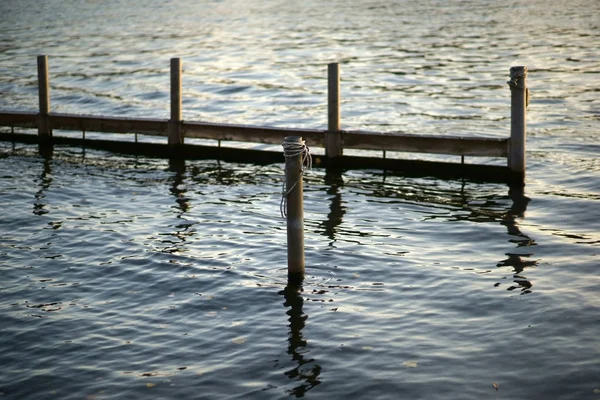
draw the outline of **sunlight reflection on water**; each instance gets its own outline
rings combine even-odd
[[[184,119],[322,128],[326,120],[325,64],[332,61],[342,62],[342,128],[441,134],[507,135],[508,113],[506,77],[510,65],[528,64],[533,97],[529,112],[529,165],[526,192],[509,191],[504,185],[399,176],[381,171],[311,171],[305,178],[307,276],[302,287],[286,287],[285,228],[278,214],[282,165],[257,166],[208,161],[171,162],[59,147],[44,157],[29,145],[0,143],[1,258],[0,393],[8,398],[148,398],[197,397],[199,392],[208,398],[356,397],[459,398],[593,398],[598,387],[598,300],[596,280],[599,236],[597,139],[598,3],[583,1],[583,8],[556,2],[500,3],[427,1],[409,5],[404,2],[297,3],[224,1],[145,2],[145,12],[128,2],[1,2],[0,11],[9,17],[0,22],[0,109],[37,109],[35,55],[50,55],[52,110],[57,112],[166,118],[168,113],[168,58],[182,56],[184,69]]]
[[[559,295],[553,287],[566,275],[543,258],[554,253],[544,249],[548,234],[521,226],[530,201],[519,192],[503,194],[500,186],[356,172],[337,176],[317,170],[307,175],[306,205],[308,275],[302,287],[285,289],[285,233],[277,212],[281,166],[254,167],[207,161],[176,163],[88,152],[85,159],[76,158],[70,149],[57,149],[51,159],[41,159],[26,146],[3,161],[3,182],[23,188],[8,192],[8,204],[16,213],[8,219],[2,241],[3,254],[14,268],[6,270],[2,305],[7,324],[2,336],[19,346],[5,349],[7,383],[2,391],[26,397],[44,387],[62,387],[70,393],[108,393],[137,397],[150,388],[161,396],[186,395],[199,388],[215,396],[241,395],[260,398],[265,392],[323,396],[339,393],[385,396],[392,391],[432,394],[469,374],[469,380],[483,383],[467,389],[467,398],[482,394],[490,378],[502,381],[504,391],[520,390],[526,380],[519,371],[531,371],[526,359],[535,359],[572,380],[560,382],[565,396],[582,389],[573,377],[592,367],[583,349],[593,338],[595,301],[581,301],[594,290],[583,277],[569,276],[569,286],[561,286]],[[582,246],[562,237],[560,254]],[[32,357],[37,360],[30,374],[17,367]],[[576,335],[571,325],[556,323],[567,315],[578,323]],[[78,376],[97,383],[85,386],[68,378]],[[532,386],[531,393],[545,392],[545,386]],[[577,342],[564,342],[567,334],[577,336]],[[563,339],[563,348],[555,348],[554,341]],[[8,172],[25,169],[26,175]],[[57,386],[56,377],[67,380]],[[518,352],[518,358],[504,356]]]

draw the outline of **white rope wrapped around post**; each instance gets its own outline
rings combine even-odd
[[[292,137],[286,137],[282,145],[284,149],[284,156],[286,159],[286,169],[287,171],[288,159],[293,159],[300,156],[300,161],[299,163],[301,168],[298,177],[290,187],[287,179],[283,182],[281,202],[280,203],[280,213],[283,218],[287,217],[287,200],[288,196],[301,180],[304,172],[305,171],[312,168],[312,159],[309,148],[301,137],[294,136]]]
[[[282,216],[287,218],[288,277],[288,281],[297,283],[302,281],[305,269],[304,248],[303,217],[303,174],[306,169],[311,167],[311,156],[308,148],[304,140],[299,136],[286,137],[282,145],[284,150],[285,162],[285,171],[286,177],[282,191],[282,197],[280,205],[280,211]]]

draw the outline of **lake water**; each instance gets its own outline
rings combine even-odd
[[[342,63],[342,128],[417,133],[507,137],[510,123],[509,67],[527,64],[532,98],[528,111],[527,182],[523,193],[498,184],[410,177],[378,171],[348,171],[341,174],[314,168],[305,175],[306,279],[301,287],[287,287],[285,220],[279,216],[283,164],[260,166],[219,162],[215,160],[174,162],[64,147],[42,157],[35,146],[0,141],[0,397],[10,399],[340,398],[397,399],[600,399],[600,100],[600,4],[597,0],[475,1],[233,1],[20,0],[0,2],[0,110],[35,110],[37,106],[36,55],[49,55],[52,112],[169,118],[169,58],[183,58],[183,119],[295,127],[326,127],[326,65],[331,62]]]

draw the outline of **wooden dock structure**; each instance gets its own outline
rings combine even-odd
[[[342,130],[340,120],[340,82],[339,63],[328,64],[328,128],[323,130],[267,127],[182,120],[181,58],[170,59],[171,85],[171,119],[130,118],[52,113],[50,106],[50,86],[47,55],[38,56],[39,112],[0,111],[0,126],[9,127],[11,131],[0,133],[0,140],[37,143],[41,146],[60,144],[74,145],[149,156],[176,158],[215,158],[230,161],[269,163],[284,162],[280,152],[216,146],[186,145],[185,138],[192,138],[280,145],[286,137],[301,136],[308,146],[325,148],[325,156],[313,155],[313,165],[346,169],[371,168],[399,171],[409,175],[431,175],[445,177],[465,177],[479,180],[523,185],[525,178],[525,125],[528,91],[526,83],[527,67],[514,67],[510,68],[511,112],[510,136],[505,138],[492,138],[394,133]],[[461,156],[461,163],[406,160],[385,157],[386,152],[412,152]],[[136,134],[135,142],[85,138],[85,132],[101,132],[115,134]],[[494,157],[507,159],[507,166],[464,164],[464,157]],[[350,156],[342,154],[345,149],[370,150],[382,151],[383,157]],[[165,144],[137,142],[137,134],[166,137]],[[81,138],[54,136],[53,130],[79,131],[83,133]],[[14,132],[15,127],[37,129],[38,135]]]

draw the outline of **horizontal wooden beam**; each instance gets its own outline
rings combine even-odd
[[[509,142],[508,138],[485,138],[454,136],[445,136],[359,131],[341,131],[342,144],[345,149],[409,152],[471,156],[498,157],[507,157]],[[280,145],[287,136],[302,136],[309,146],[324,147],[325,131],[323,130],[264,127],[243,125],[182,121],[184,136],[188,138],[196,138]],[[168,121],[161,119],[151,119],[93,116],[50,113],[49,118],[52,129],[74,130],[92,132],[123,133],[134,133],[157,136],[168,136]],[[0,125],[18,127],[33,128],[37,126],[36,118],[37,114],[32,112],[0,112]]]
[[[37,112],[18,112],[0,112],[0,126],[20,127],[25,128],[37,128]]]
[[[357,131],[342,131],[343,148],[349,148],[367,150],[410,152],[440,154],[491,157],[507,157],[508,151],[508,138],[485,138],[454,136],[430,135],[405,134],[401,133],[388,133]]]
[[[302,136],[308,146],[324,147],[324,130],[297,129],[285,128],[263,127],[244,125],[222,124],[199,122],[183,122],[184,136],[187,138],[196,138],[260,143],[281,145],[286,136]]]
[[[163,158],[196,159],[216,159],[224,161],[250,163],[265,165],[284,162],[284,157],[281,151],[261,151],[240,148],[207,146],[191,144],[184,144],[174,149],[166,143],[133,142],[99,139],[85,139],[78,137],[54,136],[51,144],[60,145],[81,146],[87,149],[96,149],[110,151],[117,153]],[[484,182],[508,183],[510,178],[508,168],[504,166],[490,165],[464,164],[449,162],[442,162],[345,155],[331,159],[321,155],[313,155],[313,168],[365,169],[373,169],[397,172],[405,176],[413,176],[417,177],[432,176],[449,179],[464,178]],[[13,134],[0,134],[0,141],[34,144],[40,143],[38,134],[15,133]]]
[[[93,132],[120,133],[134,133],[157,136],[167,136],[167,120],[114,117],[102,117],[82,115],[62,114],[50,113],[50,122],[53,129],[74,130]]]

